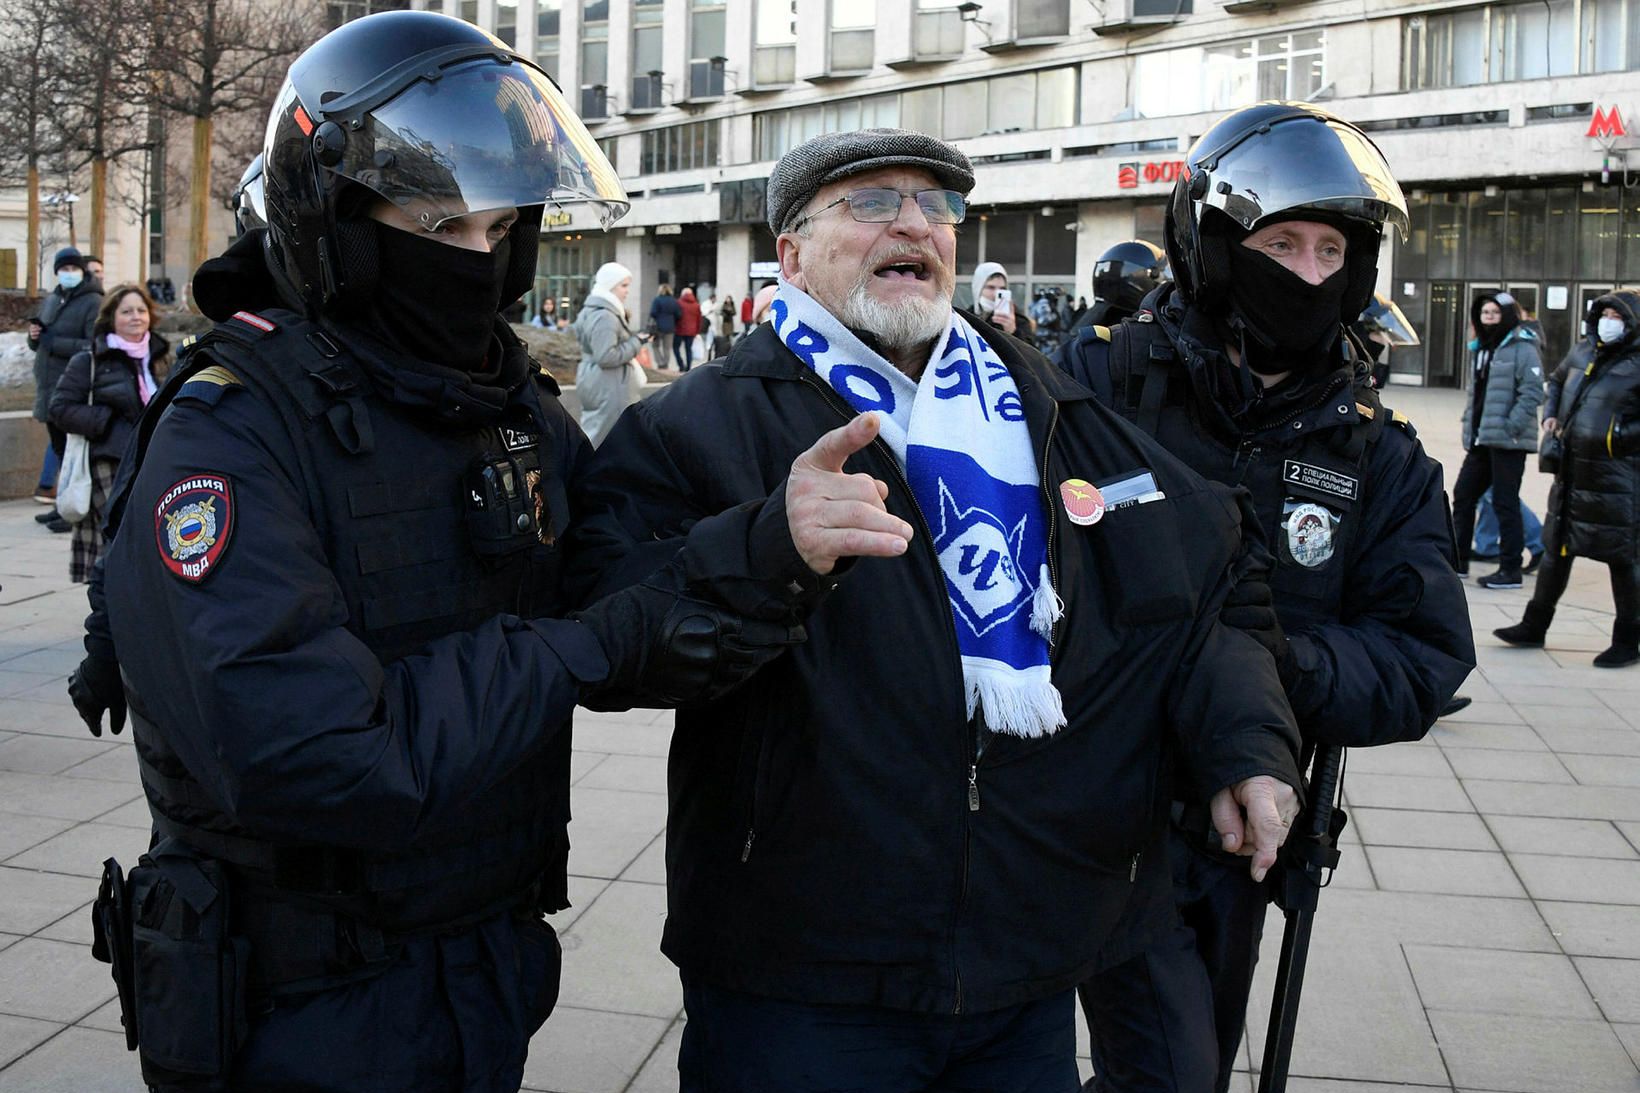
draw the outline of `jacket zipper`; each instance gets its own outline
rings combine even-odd
[[[913,501],[912,507],[921,541],[925,543],[937,570],[940,561],[934,550],[931,529],[916,502],[910,485],[892,452],[879,436],[871,442],[884,453],[898,483]],[[965,750],[969,750],[969,758],[966,797],[969,812],[979,812],[978,765],[982,749],[978,741],[977,723],[972,732],[966,732]],[[806,369],[799,375],[800,382],[814,389],[845,423],[852,419],[854,412],[832,390]],[[969,882],[971,833],[965,819],[959,895],[957,914],[965,903]],[[954,979],[954,1015],[961,1015],[964,1003],[961,975],[956,955],[956,929],[954,916],[951,943],[951,957]],[[954,620],[948,608],[943,613],[951,646],[959,650],[959,679],[960,675],[960,653]],[[748,843],[743,853],[748,854],[752,832],[748,832]]]

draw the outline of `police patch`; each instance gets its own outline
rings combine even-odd
[[[1328,561],[1335,551],[1338,520],[1334,513],[1323,505],[1312,503],[1289,503],[1284,520],[1285,544],[1288,553],[1296,563],[1307,568],[1316,568]]]
[[[202,583],[218,566],[228,544],[234,523],[231,484],[225,476],[209,472],[200,472],[180,480],[163,493],[155,508],[155,530],[160,557],[165,566],[177,577],[195,584]]]

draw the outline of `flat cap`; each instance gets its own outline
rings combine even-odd
[[[952,145],[918,132],[887,128],[873,128],[854,131],[829,133],[814,138],[788,151],[778,162],[768,182],[766,193],[767,222],[772,233],[778,235],[823,186],[839,179],[885,167],[908,166],[929,170],[943,186],[967,195],[975,184],[970,160]]]

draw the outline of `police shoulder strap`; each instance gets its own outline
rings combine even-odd
[[[1161,411],[1166,402],[1169,381],[1177,354],[1165,331],[1145,312],[1139,316],[1112,329],[1113,355],[1123,376],[1125,400],[1132,411],[1135,422],[1147,435],[1156,436],[1159,430]]]

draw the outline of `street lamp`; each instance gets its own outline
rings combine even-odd
[[[70,244],[77,243],[74,216],[74,206],[80,199],[80,195],[65,191],[62,191],[45,196],[42,200],[41,204],[52,209],[66,206]]]

